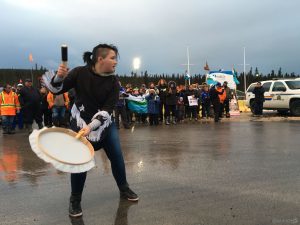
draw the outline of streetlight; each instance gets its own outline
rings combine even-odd
[[[243,65],[244,69],[243,67],[244,71],[244,94],[246,95],[247,84],[246,83],[246,66],[251,64],[246,64],[246,47],[244,47],[244,63],[243,64],[239,64],[239,65]]]
[[[139,57],[135,57],[133,60],[133,69],[137,72],[140,67],[141,61]]]

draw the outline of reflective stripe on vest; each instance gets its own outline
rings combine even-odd
[[[4,94],[2,90],[1,94],[2,98],[2,102],[4,105]]]
[[[17,104],[5,104],[4,92],[2,90],[1,94],[2,98],[2,102],[1,107],[10,106],[14,106]],[[12,92],[12,96],[14,100],[15,94],[15,92]]]

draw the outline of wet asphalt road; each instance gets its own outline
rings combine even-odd
[[[153,127],[137,125],[133,131],[120,129],[120,135],[126,164],[128,180],[132,188],[140,195],[140,200],[136,205],[120,200],[118,190],[111,173],[110,164],[103,152],[96,152],[97,167],[89,172],[84,192],[82,205],[84,215],[81,219],[70,220],[67,209],[70,189],[69,176],[56,170],[36,157],[30,149],[26,132],[3,137],[0,133],[0,225],[7,225],[36,225],[60,224],[93,225],[141,225],[145,224],[170,225],[196,225],[235,224],[239,225],[300,224],[300,158],[299,139],[300,122],[296,121],[270,122],[233,120],[216,124],[212,123],[182,124],[178,125]]]

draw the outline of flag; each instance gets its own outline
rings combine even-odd
[[[185,71],[185,74],[184,79],[186,80],[190,80],[191,77],[190,74],[189,75],[187,71]]]
[[[130,96],[123,98],[126,99],[127,99],[128,107],[131,111],[138,113],[146,113],[148,112],[147,105],[147,100],[142,96],[136,96],[128,95]]]
[[[190,76],[187,72],[185,75],[185,80],[190,80],[191,77]]]
[[[233,66],[232,70],[232,74],[235,75],[238,73],[236,71]]]
[[[208,64],[206,60],[206,65],[204,66],[204,70],[210,71],[208,70],[210,70]]]
[[[29,55],[29,61],[32,62],[33,62],[33,57],[31,52]]]

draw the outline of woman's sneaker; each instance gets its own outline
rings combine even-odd
[[[72,217],[78,217],[82,216],[83,212],[82,214],[81,201],[81,196],[79,195],[80,196],[75,195],[71,195],[70,199],[69,208],[69,215]]]
[[[120,197],[124,199],[127,199],[129,201],[138,201],[139,199],[138,195],[132,191],[129,187],[125,187],[125,188],[121,190],[120,188]]]

